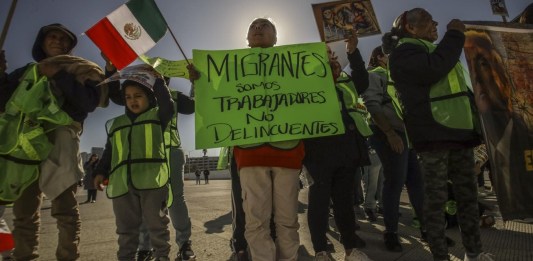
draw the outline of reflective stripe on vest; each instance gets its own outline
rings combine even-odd
[[[463,67],[459,61],[453,69],[449,72],[447,76],[431,86],[430,90],[429,97],[433,119],[438,123],[449,128],[470,130],[474,129],[474,116],[471,105],[470,99],[468,95],[468,87],[463,72]],[[421,39],[403,38],[399,41],[399,45],[406,43],[410,43],[423,46],[427,49],[428,53],[432,53],[436,49],[437,45]]]
[[[350,116],[354,121],[356,127],[361,135],[365,137],[372,135],[372,132],[368,124],[367,115],[368,117],[368,112],[360,108],[364,106],[360,100],[352,80],[348,76],[345,72],[342,72],[337,81],[336,87],[342,92],[342,97],[340,97],[343,101]],[[342,102],[339,102],[340,106],[342,106]],[[360,103],[360,106],[357,105]]]
[[[52,123],[56,125],[68,125],[72,123],[72,119],[60,109],[54,96],[51,92],[46,77],[38,77],[36,64],[30,64],[26,70],[19,84],[6,104],[6,111],[0,117],[0,165],[0,200],[7,201],[13,201],[19,198],[23,191],[39,177],[39,165],[42,160],[46,159],[52,149],[52,145],[45,134],[55,127],[45,123]]]
[[[138,190],[155,189],[160,188],[168,184],[169,176],[169,172],[163,134],[158,116],[158,108],[153,108],[141,114],[132,122],[127,115],[122,115],[107,122],[106,125],[112,148],[111,169],[109,179],[109,184],[106,191],[109,198],[115,198],[127,193],[129,183]]]

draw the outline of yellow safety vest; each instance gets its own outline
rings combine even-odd
[[[337,81],[336,88],[342,92],[342,98],[350,116],[353,119],[356,126],[361,135],[365,137],[372,135],[372,132],[368,124],[368,113],[365,108],[360,98],[359,97],[352,80],[348,76],[345,72],[342,72]],[[343,103],[339,103],[341,107]]]
[[[107,122],[106,127],[108,135],[112,148],[111,169],[109,179],[109,184],[106,191],[109,198],[115,198],[128,193],[128,185],[130,184],[135,188],[141,190],[160,188],[167,185],[169,180],[169,171],[164,143],[163,131],[158,116],[158,106],[145,112],[140,115],[132,122],[127,115],[122,115]]]
[[[65,112],[61,110],[55,96],[51,93],[49,83],[46,77],[38,75],[36,64],[30,64],[15,91],[6,104],[6,112],[0,115],[0,161],[0,201],[15,201],[25,189],[39,177],[39,164],[46,158],[52,149],[52,145],[45,134],[60,125],[70,125],[73,121]]]
[[[429,98],[433,119],[438,123],[446,127],[454,129],[473,130],[477,128],[477,115],[473,113],[472,106],[469,96],[467,84],[465,80],[463,67],[459,61],[452,70],[448,73],[447,77],[434,84],[430,87]],[[421,39],[407,38],[402,38],[398,45],[406,43],[410,43],[426,47],[429,53],[433,52],[437,46],[430,42]]]

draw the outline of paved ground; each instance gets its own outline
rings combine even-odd
[[[198,260],[209,260],[220,261],[229,260],[231,254],[229,246],[229,241],[231,234],[231,217],[230,186],[229,180],[214,180],[208,185],[196,185],[192,181],[186,181],[185,195],[187,199],[193,226],[192,233],[193,248],[198,256]],[[101,261],[114,260],[117,247],[114,218],[111,206],[111,200],[106,199],[103,194],[99,192],[97,203],[81,204],[80,208],[82,219],[81,250],[81,260],[97,260]],[[411,211],[404,195],[402,195],[400,233],[404,249],[403,253],[391,253],[386,251],[382,241],[383,221],[381,217],[374,224],[362,219],[363,214],[359,211],[361,229],[358,233],[367,243],[367,247],[363,251],[376,261],[400,260],[404,261],[419,260],[431,260],[428,248],[418,240],[418,229],[411,227]],[[497,260],[533,261],[533,225],[515,222],[503,222],[498,217],[496,227],[482,230],[482,238],[485,250],[494,254]],[[45,199],[42,214],[41,247],[40,245],[41,260],[56,260],[54,255],[57,238],[57,231],[55,221],[50,215],[49,207],[50,202]],[[313,260],[313,252],[306,220],[307,202],[307,191],[305,188],[300,194],[300,213],[299,218],[301,226],[300,232],[301,242],[299,260]],[[460,243],[460,235],[457,228],[447,230],[447,234],[459,243],[449,251],[456,260],[463,260],[464,250]],[[342,248],[338,241],[338,234],[333,231],[328,235],[335,245],[336,252],[331,254],[335,260],[343,260],[343,253]],[[494,197],[486,197],[484,200],[494,206],[493,212],[497,213],[497,208]],[[82,189],[79,193],[78,201],[83,202],[87,196]],[[9,208],[6,213],[6,219],[11,226],[12,215]],[[171,254],[175,257],[178,248],[173,244]]]

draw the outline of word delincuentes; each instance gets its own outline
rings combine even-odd
[[[207,129],[211,131],[214,137],[214,142],[217,143],[242,140],[257,139],[267,137],[273,137],[279,135],[318,135],[316,136],[333,135],[338,134],[342,127],[333,122],[317,121],[305,123],[283,123],[277,124],[269,123],[268,125],[260,126],[256,126],[234,127],[226,123],[218,123],[207,126]]]
[[[241,78],[249,76],[272,76],[291,77],[297,79],[301,77],[305,77],[314,76],[322,78],[327,77],[327,66],[329,66],[325,58],[318,53],[303,51],[294,52],[288,51],[285,53],[249,53],[240,57],[236,54],[233,55],[227,54],[218,62],[213,55],[207,55],[207,75],[208,82],[211,82],[213,73],[216,73],[217,77],[224,75],[227,82],[232,81],[237,81]],[[317,65],[316,61],[320,62]]]

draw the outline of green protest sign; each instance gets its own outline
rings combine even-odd
[[[171,77],[177,77],[182,78],[189,79],[189,75],[188,71],[186,67],[188,62],[185,60],[174,61],[163,59],[165,58],[156,57],[152,58],[145,55],[140,55],[139,59],[153,67],[159,73],[164,76]]]
[[[253,48],[221,51],[193,50],[194,65],[201,75],[195,82],[196,106],[195,110],[196,144],[197,149],[280,141],[341,134],[344,132],[339,105],[324,43],[310,43],[267,48]]]

